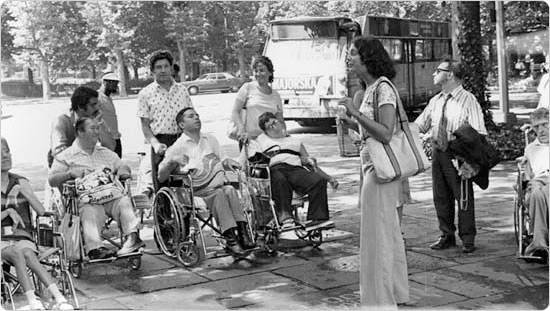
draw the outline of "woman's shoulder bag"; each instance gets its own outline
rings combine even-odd
[[[395,126],[399,128],[394,133],[389,143],[385,144],[377,140],[371,136],[366,139],[366,144],[377,178],[380,183],[385,183],[413,176],[427,170],[431,165],[423,150],[418,127],[415,123],[409,123],[408,119],[398,93],[394,85],[388,80],[384,78],[378,81],[374,88],[373,99],[375,121],[379,121],[379,110],[377,94],[377,88],[382,83],[387,83],[391,87],[395,94],[397,103],[396,112],[398,121]]]

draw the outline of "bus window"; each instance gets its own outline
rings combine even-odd
[[[402,54],[403,44],[401,40],[399,39],[381,39],[381,42],[393,61],[397,62],[401,62],[402,58]]]
[[[424,56],[426,60],[432,60],[433,58],[433,52],[432,45],[435,40],[427,39],[424,43]]]
[[[448,56],[449,52],[449,40],[434,40],[434,59],[437,60],[443,59],[444,57]]]
[[[424,53],[424,40],[416,40],[415,47],[415,59],[418,60],[425,60],[426,58],[425,54]]]

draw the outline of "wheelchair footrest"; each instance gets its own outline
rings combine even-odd
[[[151,203],[146,195],[140,194],[138,195],[133,195],[132,198],[133,201],[135,206],[135,209],[150,209],[151,207]]]

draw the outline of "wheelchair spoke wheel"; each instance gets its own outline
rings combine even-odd
[[[71,274],[74,278],[80,278],[82,273],[82,262],[70,262],[69,266],[69,270]]]
[[[323,237],[322,230],[314,230],[310,232],[309,237],[309,241],[312,243],[313,247],[318,247],[322,242]]]
[[[128,260],[130,268],[135,271],[135,270],[139,270],[141,266],[142,260],[141,261],[141,256],[136,256],[138,257],[133,257]]]
[[[300,227],[294,230],[294,232],[298,238],[299,238],[303,240],[307,238],[309,234],[309,233],[306,229],[304,225],[300,224]]]
[[[516,245],[519,245],[520,237],[520,227],[519,223],[520,221],[522,211],[522,207],[518,196],[517,193],[514,199],[514,229],[515,233]]]
[[[190,267],[196,265],[201,259],[201,255],[202,253],[199,248],[195,243],[191,242],[183,242],[178,245],[177,250],[177,259],[186,267]]]
[[[153,206],[154,232],[156,241],[161,251],[168,256],[172,257],[176,257],[176,251],[182,232],[182,224],[180,214],[176,206],[173,195],[171,190],[163,188],[156,194]]]

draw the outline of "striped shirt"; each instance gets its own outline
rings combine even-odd
[[[121,165],[121,161],[117,154],[105,147],[98,145],[97,144],[91,155],[79,147],[78,138],[70,147],[58,154],[54,161],[49,174],[54,174],[68,171],[71,169],[83,169],[86,174],[102,169],[106,167],[115,173]]]
[[[163,134],[178,134],[182,132],[177,125],[176,118],[177,113],[184,108],[189,107],[193,107],[187,88],[183,84],[173,81],[169,91],[155,81],[139,91],[138,98],[137,116],[141,118],[145,118],[150,120],[150,127],[154,135]]]
[[[447,126],[446,128],[448,140],[452,141],[452,133],[458,129],[462,124],[467,123],[483,135],[487,135],[487,131],[485,127],[483,115],[480,105],[474,95],[463,88],[461,84],[450,93],[451,97],[448,102],[445,111],[445,116],[447,119]],[[418,118],[414,121],[419,127],[421,132],[425,133],[432,130],[431,134],[435,140],[438,136],[438,130],[442,115],[443,107],[447,93],[441,92],[432,98],[427,106]]]

